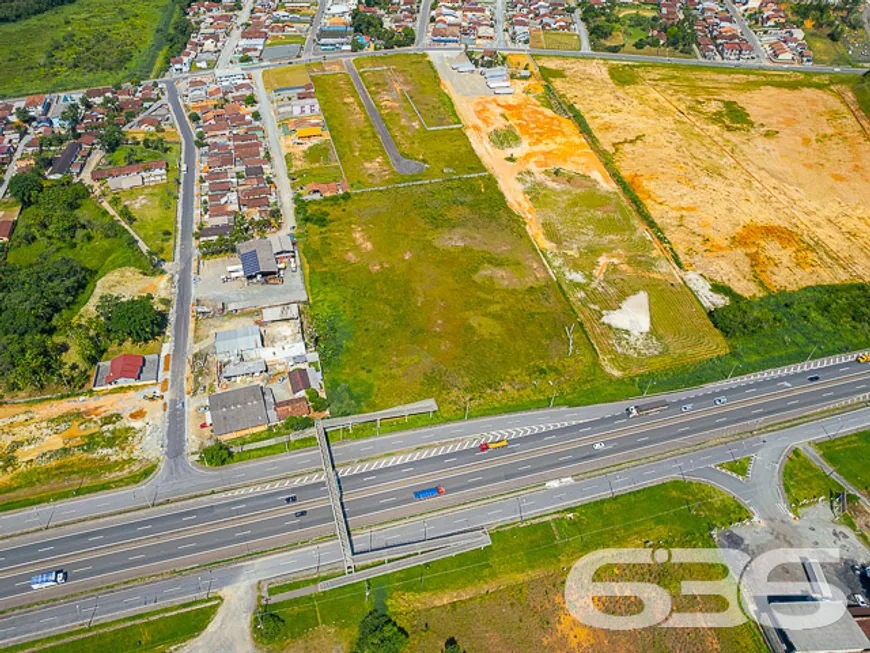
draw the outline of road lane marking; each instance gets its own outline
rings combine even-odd
[[[30,581],[24,581],[20,582],[14,584],[17,586],[26,585],[30,584]]]
[[[182,520],[183,521],[194,519],[196,518],[196,515],[190,515],[192,516],[183,517]]]
[[[483,480],[483,477],[473,477],[475,478],[468,479],[468,481],[466,482],[470,483],[478,481]]]
[[[833,395],[834,393],[833,391],[822,394],[822,397],[825,397]]]
[[[561,457],[557,460],[560,461],[568,460],[574,457],[573,456],[573,455],[568,455]]]
[[[445,463],[452,462],[457,460],[457,458],[451,458],[444,461]]]
[[[197,545],[195,544],[197,543],[188,543],[190,544],[180,545],[179,544],[178,549],[182,549],[189,548]]]
[[[72,570],[71,574],[72,573],[77,573],[86,571],[92,569],[92,566],[88,566],[86,567]]]
[[[518,471],[520,471],[531,468],[531,465],[525,465],[523,466],[518,468]]]
[[[404,472],[413,471],[414,468],[413,467],[409,467],[401,470],[400,471],[404,473]]]
[[[787,405],[791,405],[799,403],[799,400],[795,400],[787,402]]]
[[[57,619],[57,616],[52,616],[40,620],[40,623],[43,623]]]
[[[236,537],[243,536],[247,535],[251,533],[251,530],[247,530],[247,531],[240,532],[235,534]]]
[[[144,558],[145,556],[146,555],[143,554],[134,556],[128,558],[128,560],[134,560]]]
[[[245,504],[239,504],[241,505],[234,506],[230,506],[231,509],[235,510],[243,508],[247,505]]]
[[[678,432],[682,432],[690,429],[690,427],[686,426],[687,427],[683,427],[679,429],[678,428]]]
[[[638,442],[642,442],[650,439],[649,438],[648,436],[646,437],[640,438],[636,441]]]
[[[285,524],[283,525],[289,525],[294,524],[299,522],[299,520],[298,519],[294,519],[283,523]]]
[[[384,503],[394,501],[396,500],[396,497],[389,497],[380,501],[380,503]]]
[[[373,480],[377,477],[375,476],[369,476],[364,478],[363,477],[363,481],[368,481]]]
[[[176,591],[180,589],[180,587],[172,587],[174,588],[169,588],[162,591],[165,593]]]
[[[46,547],[39,549],[38,548],[38,553],[49,551],[54,549],[56,547],[52,546],[48,546],[50,547]]]
[[[764,410],[763,408],[759,408],[759,409],[754,410],[753,409],[752,414],[756,414],[762,412],[764,412]]]
[[[137,596],[137,597],[128,598],[123,600],[124,603],[134,601],[139,599],[140,597]]]
[[[136,531],[144,530],[152,528],[153,525],[144,525],[146,526],[137,527]]]
[[[727,421],[728,418],[727,417],[723,417],[716,420],[714,421],[717,423],[724,422],[722,421]]]

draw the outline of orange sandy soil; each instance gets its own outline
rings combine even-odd
[[[848,87],[818,87],[820,77],[813,76],[814,87],[804,86],[799,73],[756,74],[635,67],[637,81],[618,84],[611,78],[610,63],[541,57],[539,64],[565,72],[566,77],[552,80],[555,89],[582,112],[604,147],[613,153],[620,170],[645,203],[689,267],[748,296],[826,283],[870,280],[870,140],[850,107],[855,102]],[[737,102],[752,124],[723,124],[721,117],[725,101]]]
[[[115,413],[122,414],[125,424],[138,428],[159,422],[162,418],[162,402],[148,402],[138,398],[137,393],[143,392],[143,388],[126,392],[84,397],[84,401],[75,398],[26,404],[0,404],[0,444],[5,446],[14,441],[27,441],[15,453],[20,462],[30,460],[42,453],[63,448],[81,437],[98,430],[98,426],[81,425],[91,420]],[[70,419],[63,419],[63,415],[70,415]],[[76,411],[81,413],[81,418],[75,415]]]
[[[525,219],[527,229],[544,254],[583,323],[599,355],[601,364],[611,374],[637,373],[725,353],[726,344],[710,324],[706,314],[618,192],[618,188],[573,121],[556,114],[535,99],[543,90],[538,81],[522,82],[514,81],[515,95],[471,97],[450,93],[475,150],[497,179],[510,207]],[[642,290],[649,293],[653,329],[647,333],[636,333],[614,328],[602,322],[603,311],[617,310],[627,298]],[[497,148],[489,139],[491,131],[511,126],[523,140],[519,146],[505,150]],[[561,197],[563,203],[534,199],[542,187],[549,189],[545,195]],[[525,62],[519,57],[510,64],[522,68]]]

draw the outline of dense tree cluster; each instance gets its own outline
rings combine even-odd
[[[406,631],[399,626],[389,615],[382,611],[376,609],[368,613],[359,624],[357,640],[351,649],[352,653],[398,653],[407,645],[409,637]]]
[[[846,28],[857,29],[863,29],[862,10],[864,5],[863,0],[841,0],[833,2],[828,2],[824,0],[814,0],[809,2],[797,2],[790,4],[790,9],[802,22],[811,24],[818,29],[826,30],[828,38],[834,41],[841,40]]]
[[[413,45],[415,41],[415,31],[411,28],[406,28],[400,33],[390,29],[384,28],[383,21],[379,16],[373,14],[365,13],[355,8],[352,14],[352,25],[355,33],[371,37],[386,50],[399,47],[407,47]],[[352,45],[356,50],[360,47],[356,39]]]

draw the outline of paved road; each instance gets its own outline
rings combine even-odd
[[[731,0],[724,0],[728,11],[739,27],[743,36],[752,47],[755,54],[759,62],[764,62],[768,61],[765,53],[755,33],[746,22],[743,16]]]
[[[302,58],[308,60],[312,57],[314,48],[317,41],[317,36],[324,13],[329,0],[319,0],[318,7],[310,27],[302,53]]]
[[[6,536],[23,531],[74,523],[108,513],[139,509],[171,499],[303,474],[321,468],[318,451],[314,448],[206,471],[198,467],[189,467],[175,476],[161,474],[145,485],[108,494],[95,495],[15,512],[0,514],[0,534]],[[399,451],[475,437],[508,435],[567,422],[580,422],[607,416],[619,420],[627,406],[640,401],[634,399],[606,404],[573,408],[553,408],[439,424],[435,426],[360,440],[346,440],[332,446],[336,464],[342,465]],[[750,394],[755,397],[787,390],[793,378],[804,379],[811,369],[829,379],[845,377],[865,369],[845,355],[723,381],[705,387],[661,395],[673,403],[690,401],[695,397],[712,391],[728,397],[731,403]],[[744,392],[751,387],[756,389],[752,394]]]
[[[633,490],[670,479],[698,479],[729,488],[726,475],[707,469],[713,465],[747,455],[771,452],[824,436],[825,431],[842,435],[870,426],[870,409],[864,409],[850,414],[702,450],[584,480],[536,490],[522,495],[457,509],[382,528],[362,529],[354,532],[354,547],[357,554],[436,538],[481,527],[513,522]],[[7,645],[49,632],[87,623],[96,604],[96,620],[106,620],[196,598],[240,582],[249,582],[292,573],[311,572],[342,560],[337,542],[331,539],[315,547],[305,547],[239,564],[197,571],[154,583],[138,585],[7,615],[0,617],[0,642]],[[751,505],[758,502],[754,492],[733,478],[739,498]],[[753,477],[774,487],[771,474],[763,475],[761,467],[755,467]],[[39,598],[50,597],[55,590],[43,590]],[[320,512],[309,512],[308,519],[319,519]],[[245,545],[237,542],[233,544],[241,552]],[[712,471],[712,481],[704,474]]]
[[[501,50],[507,47],[506,36],[506,22],[505,18],[506,10],[506,0],[496,0],[495,11],[495,29],[497,40],[496,42],[497,48]]]
[[[281,232],[292,233],[296,225],[292,190],[289,179],[287,167],[280,141],[278,126],[269,95],[264,85],[262,77],[262,71],[256,70],[253,74],[261,118],[264,125],[269,142],[269,149],[271,153],[271,163],[273,171],[273,179],[276,183],[284,224]]]
[[[420,12],[418,19],[417,29],[415,37],[415,48],[423,48],[426,44],[428,40],[428,33],[429,19],[431,12],[432,0],[422,0]]]
[[[693,409],[684,413],[676,405],[655,416],[630,419],[617,415],[511,439],[508,447],[482,454],[476,446],[439,447],[426,457],[415,451],[375,468],[364,462],[345,469],[341,477],[345,510],[352,527],[368,526],[413,514],[431,507],[444,507],[568,475],[600,469],[663,452],[684,449],[690,444],[720,437],[737,425],[744,425],[807,412],[862,393],[870,386],[870,369],[864,368],[859,377],[815,382],[794,380],[788,393],[756,397],[757,387],[742,388],[745,399],[714,408],[713,398],[721,395],[712,389],[693,400]],[[222,560],[242,542],[254,551],[331,532],[332,516],[321,474],[274,487],[256,488],[220,498],[220,504],[146,515],[119,524],[45,537],[40,533],[12,542],[0,553],[5,565],[0,577],[0,599],[33,600],[26,581],[50,562],[55,567],[62,565],[72,573],[64,592],[95,588],[110,578],[142,576],[146,572],[172,568],[189,560]],[[437,484],[449,489],[446,498],[422,505],[413,501],[412,491]],[[292,493],[298,500],[288,506],[284,499]],[[308,510],[305,516],[293,516],[296,510]],[[592,443],[600,440],[605,446],[593,449]]]
[[[25,144],[32,136],[31,132],[27,131],[19,143],[16,149],[12,160],[7,168],[0,186],[0,198],[3,198],[8,187],[8,183],[17,171],[17,161],[19,160]]]
[[[580,38],[581,48],[581,52],[587,53],[591,53],[592,50],[587,27],[582,20],[580,11],[575,11],[574,14],[575,28]]]
[[[215,66],[216,70],[223,70],[229,67],[232,56],[236,46],[240,38],[243,24],[248,21],[255,2],[255,0],[245,0],[242,10],[238,14],[235,19],[229,36],[226,41]]]
[[[379,112],[375,106],[354,65],[352,59],[345,59],[345,66],[362,101],[368,115],[390,160],[391,164],[397,173],[407,175],[421,173],[425,168],[423,164],[406,158],[401,155]]]
[[[179,98],[175,83],[167,82],[165,86],[168,101],[182,139],[182,165],[186,167],[186,172],[182,171],[181,177],[179,207],[181,217],[178,229],[175,262],[175,296],[171,328],[171,362],[169,391],[167,397],[165,457],[155,484],[181,483],[193,472],[186,456],[186,396],[185,377],[191,322],[194,202],[195,154],[194,137]]]

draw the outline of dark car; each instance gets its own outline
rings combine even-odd
[[[307,515],[307,510],[300,510],[302,511],[298,511],[295,513],[295,517],[300,518],[298,517],[303,517]]]
[[[292,495],[285,498],[285,502],[289,504],[290,503],[295,503],[297,499],[296,495]]]
[[[820,376],[816,375],[814,375],[807,378],[809,379],[806,379],[810,382],[816,382],[820,380]]]

